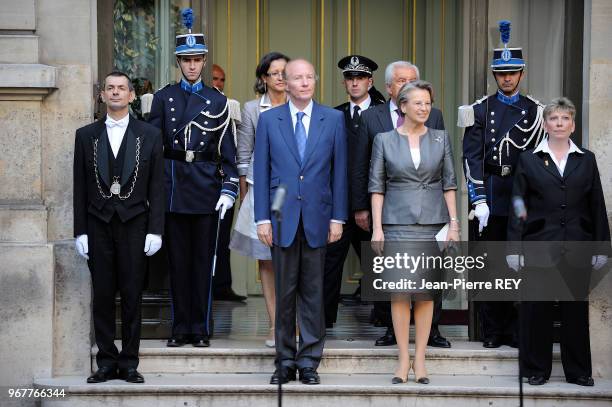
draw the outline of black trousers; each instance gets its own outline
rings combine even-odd
[[[211,271],[214,252],[214,240],[216,232],[216,214],[201,215],[166,213],[166,240],[169,263],[169,268],[172,296],[173,335],[210,335],[210,330],[212,275]]]
[[[234,207],[231,207],[226,213],[220,224],[219,239],[218,244],[216,269],[213,281],[213,289],[215,292],[232,287],[232,278],[230,260],[231,253],[229,248],[229,244],[231,235],[232,225],[234,214]],[[210,237],[214,245],[214,240],[216,236],[216,228],[213,228],[213,235]]]
[[[512,302],[503,302],[482,302],[478,303],[478,309],[480,324],[480,336],[483,341],[495,339],[515,342],[518,343],[518,326],[517,311]],[[483,241],[506,241],[507,235],[508,217],[496,216],[490,216],[488,220],[488,225],[483,230],[482,234],[478,234],[478,219],[469,222],[469,232],[470,240]],[[489,258],[487,267],[491,267],[508,268],[505,258],[493,259]]]
[[[123,224],[116,213],[108,224],[91,215],[88,218],[87,230],[89,251],[88,265],[91,273],[93,292],[93,318],[96,343],[99,348],[96,359],[99,368],[104,366],[123,369],[138,366],[138,358],[141,324],[141,302],[146,263],[144,248],[147,224],[147,214],[143,213]],[[121,298],[122,348],[120,353],[114,343],[115,335],[115,297],[118,290]]]
[[[349,221],[344,225],[343,232],[341,239],[336,242],[327,245],[326,251],[324,271],[324,290],[325,312],[325,320],[326,326],[330,326],[336,322],[342,282],[343,267],[351,245],[352,245],[358,256],[361,260],[361,242],[371,240],[371,234],[357,226],[352,217],[349,217]]]
[[[549,378],[551,374],[552,364],[553,329],[553,302],[522,302],[520,310],[520,351],[522,374],[525,378],[534,375]],[[581,376],[592,376],[589,330],[588,311],[588,301],[577,301],[575,302],[559,302],[561,314],[561,356],[564,373],[567,379],[572,379]]]
[[[317,368],[322,355],[325,336],[325,323],[323,293],[323,278],[326,247],[318,248],[313,248],[308,245],[303,228],[301,219],[294,240],[288,248],[273,246],[272,257],[275,273],[276,305],[275,330],[276,352],[276,366],[301,369],[306,367]],[[296,331],[296,309],[297,311],[297,321],[300,328],[299,349],[296,349],[295,335]]]

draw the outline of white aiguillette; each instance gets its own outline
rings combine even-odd
[[[438,244],[440,251],[444,251],[446,244],[446,239],[449,229],[449,225],[447,222],[435,236],[435,238]]]

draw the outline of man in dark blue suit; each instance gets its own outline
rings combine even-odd
[[[276,305],[275,337],[276,343],[276,368],[270,383],[285,383],[296,378],[296,367],[300,373],[300,380],[305,384],[317,384],[321,381],[316,371],[322,355],[325,333],[323,287],[326,244],[339,240],[348,215],[346,134],[343,112],[312,102],[317,77],[313,65],[301,58],[288,63],[284,69],[290,101],[286,104],[262,113],[257,126],[254,158],[255,196],[255,217],[259,239],[273,249],[272,253],[275,271]],[[281,228],[271,216],[271,202],[279,185],[284,185],[287,190]],[[300,333],[299,348],[296,352],[295,330],[296,301],[299,301],[297,316]]]
[[[166,231],[173,310],[172,336],[166,346],[177,347],[189,342],[198,347],[208,347],[211,333],[211,301],[212,277],[211,273],[215,244],[214,238],[217,224],[216,210],[221,219],[232,206],[238,191],[238,176],[235,164],[235,146],[227,98],[217,91],[202,84],[201,73],[206,62],[207,49],[203,34],[191,34],[190,8],[183,11],[184,22],[190,33],[176,36],[176,57],[183,76],[179,83],[167,86],[154,94],[149,122],[163,131],[164,139],[166,209]]]

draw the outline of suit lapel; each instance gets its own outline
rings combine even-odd
[[[567,179],[567,178],[582,162],[582,155],[578,153],[571,153],[568,157],[564,171],[563,179]]]
[[[110,177],[108,164],[109,162],[109,155],[108,146],[109,142],[105,122],[101,121],[102,125],[100,130],[97,136],[97,149],[96,158],[98,171],[104,183],[110,188]]]
[[[379,119],[383,131],[388,131],[394,129],[395,125],[392,120],[390,112],[390,103],[388,100],[386,103],[377,107],[377,115]]]
[[[561,177],[557,168],[554,162],[550,156],[546,153],[542,152],[537,153],[537,154],[540,159],[541,166],[548,172],[553,176],[558,179],[561,178]],[[566,168],[565,172],[566,170],[567,172],[567,166]]]
[[[298,163],[301,163],[298,150],[294,132],[293,125],[288,103],[278,108],[279,113],[277,117],[279,121],[279,129],[282,136],[286,143],[289,150],[292,154]]]
[[[305,164],[314,151],[322,133],[324,128],[324,122],[325,116],[320,110],[318,104],[313,102],[312,116],[310,120],[310,124],[309,129],[307,136],[307,140],[305,148],[304,157],[301,168],[303,168]]]
[[[130,117],[129,123],[124,136],[126,139],[126,148],[124,156],[124,160],[121,177],[121,185],[122,187],[126,184],[135,168],[136,148],[136,137],[134,133],[136,125],[134,124],[136,119],[132,117]]]

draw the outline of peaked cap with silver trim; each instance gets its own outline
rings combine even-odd
[[[192,33],[193,21],[193,11],[190,7],[182,10],[182,18],[183,24],[188,31],[188,34],[180,34],[176,36],[175,43],[175,50],[174,54],[178,56],[201,55],[207,54],[208,50],[205,41],[204,35],[200,33]]]

